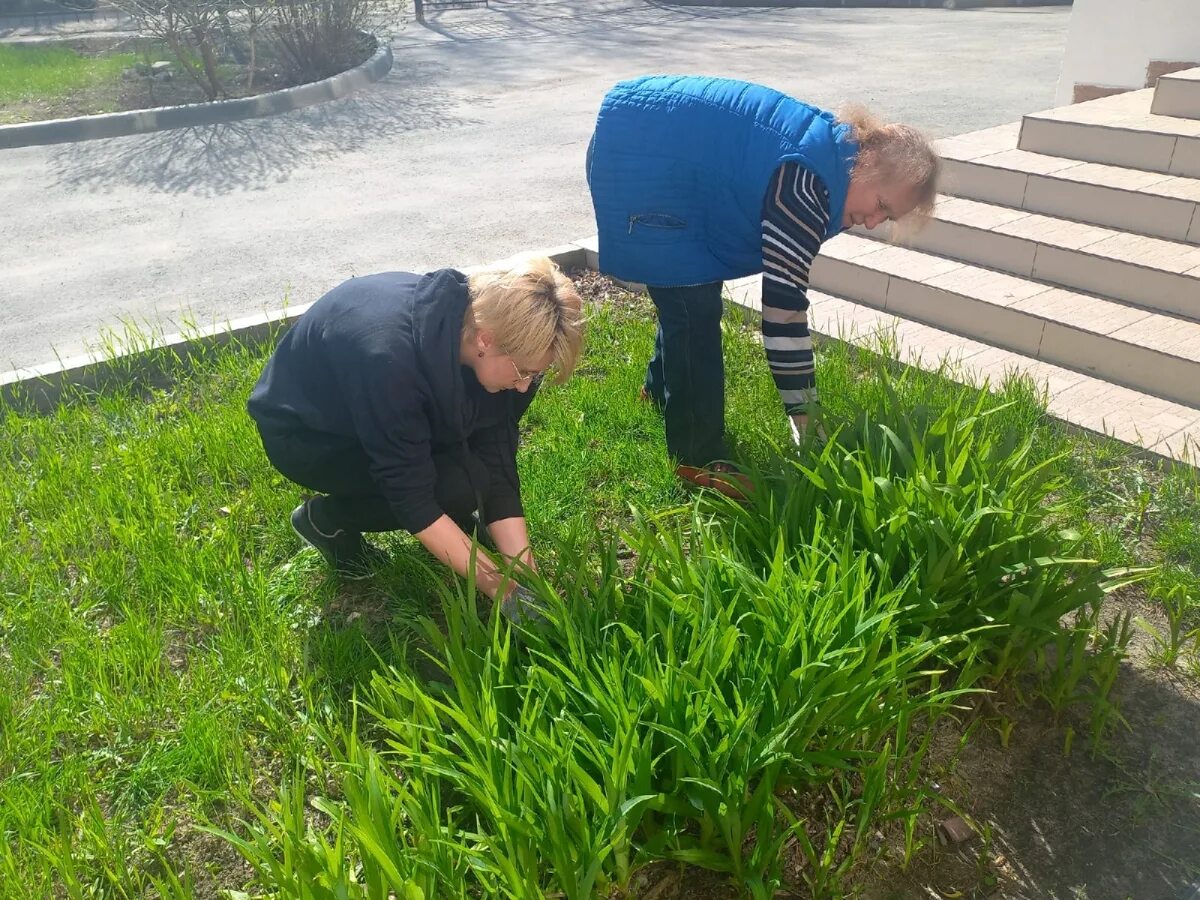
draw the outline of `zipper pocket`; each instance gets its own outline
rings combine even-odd
[[[647,214],[634,214],[629,217],[629,233],[632,234],[636,224],[644,227],[662,229],[683,229],[688,227],[688,222],[674,215],[666,213],[649,213]]]

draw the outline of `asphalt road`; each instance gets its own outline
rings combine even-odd
[[[856,100],[941,136],[1000,124],[1052,103],[1070,12],[1064,7],[975,10],[728,9],[666,6],[652,0],[493,0],[490,8],[441,13],[425,27],[411,23],[394,35],[395,69],[373,88],[344,100],[276,117],[211,128],[0,152],[0,371],[73,354],[125,320],[171,330],[184,320],[206,325],[285,305],[306,303],[349,276],[393,269],[421,270],[486,262],[526,249],[556,244],[594,232],[582,165],[595,111],[605,90],[618,79],[655,71],[726,75],[760,81],[821,105]]]

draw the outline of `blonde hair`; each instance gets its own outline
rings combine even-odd
[[[463,329],[472,335],[481,330],[491,331],[500,352],[525,361],[539,359],[551,351],[556,384],[564,382],[575,368],[582,348],[584,322],[581,300],[572,281],[547,257],[530,257],[507,267],[476,272],[467,278],[472,302]]]
[[[848,105],[839,111],[838,120],[850,126],[853,138],[860,147],[852,174],[852,180],[907,184],[912,186],[917,200],[913,213],[919,222],[929,217],[935,205],[941,171],[941,161],[929,141],[918,129],[905,125],[884,123],[860,105]]]

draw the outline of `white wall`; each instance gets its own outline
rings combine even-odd
[[[1131,88],[1144,88],[1147,64],[1152,60],[1200,61],[1200,0],[1074,0],[1066,50],[1056,97],[1058,105],[1071,104],[1074,85],[1078,83]]]

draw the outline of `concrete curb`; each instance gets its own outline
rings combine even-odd
[[[235,343],[251,347],[263,345],[276,339],[310,307],[311,303],[233,320],[224,325],[158,337],[132,348],[118,348],[114,354],[90,353],[0,373],[0,411],[11,409],[18,412],[43,414],[52,411],[70,391],[98,392],[116,384],[132,382],[145,387],[163,387],[170,383],[170,374],[178,365],[220,347]],[[547,256],[565,270],[595,264],[596,258],[587,240],[509,257],[492,264],[499,265],[509,260],[532,255]],[[469,272],[484,267],[466,267],[462,271]]]
[[[352,69],[319,81],[252,97],[212,102],[138,110],[99,115],[0,126],[0,149],[5,149],[116,137],[183,127],[193,127],[274,115],[347,96],[382,78],[393,66],[393,55],[390,46],[381,44],[367,61]]]
[[[233,344],[254,348],[275,340],[313,304],[308,304],[238,319],[221,326],[168,335],[132,349],[119,349],[112,355],[87,354],[0,373],[0,414],[7,408],[21,413],[45,414],[56,408],[69,391],[98,392],[112,385],[133,382],[142,388],[166,387],[177,374],[179,365],[214,349]],[[519,253],[484,266],[463,267],[461,271],[468,273],[534,255],[548,257],[564,270],[583,268],[598,271],[598,235],[592,235],[572,242],[540,250]],[[729,302],[745,315],[756,318],[761,315],[755,276],[726,283]],[[1163,455],[1144,447],[1127,444],[1137,456],[1172,466],[1190,467],[1187,461]],[[1085,428],[1051,415],[1071,432],[1112,439],[1111,435]],[[826,339],[855,343],[845,335],[813,332]],[[645,290],[645,285],[613,279],[616,283],[633,291]],[[1200,900],[1199,891],[1188,900]]]

